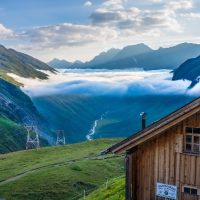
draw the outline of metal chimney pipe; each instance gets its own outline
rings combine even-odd
[[[142,130],[145,129],[146,125],[146,119],[147,113],[146,112],[141,112],[143,113],[140,113],[141,118],[142,116]]]

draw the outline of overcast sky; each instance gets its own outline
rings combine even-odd
[[[96,55],[113,47],[122,49],[124,46],[142,43],[144,43],[156,50],[160,46],[165,47],[172,46],[183,42],[200,43],[200,0],[137,0],[92,0],[90,1],[78,0],[3,0],[0,3],[0,44],[28,54],[45,62],[52,60],[53,58],[64,59],[72,62],[76,60],[86,61],[90,60]]]

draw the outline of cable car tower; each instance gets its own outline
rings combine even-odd
[[[65,137],[64,130],[56,130],[57,136],[56,146],[58,146],[60,144],[61,145],[65,145]]]
[[[31,146],[35,146],[36,149],[38,149],[40,145],[39,142],[38,131],[38,127],[36,126],[25,126],[25,128],[26,128],[28,132],[26,146],[26,150],[30,148]],[[35,137],[34,135],[35,138],[32,138],[30,135],[31,132],[34,132],[35,133]]]

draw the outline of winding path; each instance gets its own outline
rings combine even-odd
[[[61,166],[64,165],[68,165],[68,164],[80,162],[86,160],[98,160],[109,159],[115,157],[120,157],[121,155],[120,156],[112,155],[103,156],[99,155],[100,156],[87,157],[79,159],[71,160],[64,162],[57,163],[51,164],[44,166],[32,169],[17,175],[5,180],[1,181],[0,184],[1,185],[5,184],[6,183],[20,178],[29,173],[30,173],[41,170],[42,169],[48,168]]]

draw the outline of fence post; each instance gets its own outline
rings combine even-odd
[[[108,185],[108,179],[106,182],[106,189]]]
[[[85,198],[85,189],[84,191],[84,200]]]

